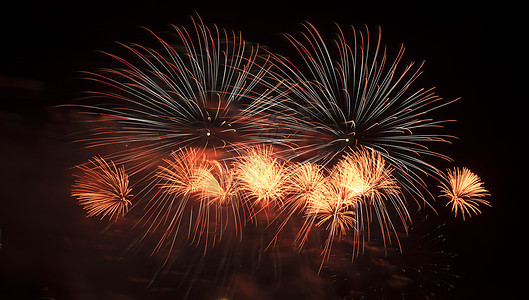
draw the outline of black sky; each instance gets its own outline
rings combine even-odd
[[[86,154],[79,146],[65,142],[68,131],[67,120],[58,120],[50,105],[68,103],[79,96],[83,84],[79,71],[98,67],[101,55],[98,50],[117,50],[116,42],[142,42],[145,32],[139,27],[144,26],[159,31],[168,29],[170,24],[189,25],[189,17],[197,11],[205,22],[241,31],[246,40],[265,45],[278,52],[291,50],[281,34],[301,30],[300,22],[309,21],[323,29],[332,29],[333,24],[363,26],[381,26],[383,41],[393,50],[405,44],[407,60],[426,61],[420,83],[426,87],[435,86],[438,94],[447,99],[462,98],[458,102],[442,112],[443,117],[458,120],[448,128],[459,137],[449,149],[458,166],[467,166],[480,175],[493,195],[490,200],[494,206],[470,222],[454,221],[450,228],[454,233],[453,241],[460,244],[464,259],[459,262],[463,276],[454,299],[487,299],[502,298],[517,289],[519,272],[525,273],[524,237],[519,232],[524,220],[519,214],[527,197],[523,196],[526,162],[524,151],[526,95],[522,94],[522,65],[527,59],[524,43],[527,32],[520,12],[523,8],[507,3],[464,3],[440,1],[433,3],[422,1],[403,3],[394,0],[390,3],[349,1],[347,5],[332,1],[284,3],[256,1],[235,4],[217,2],[213,5],[195,2],[145,1],[141,2],[81,1],[51,3],[43,1],[35,3],[21,1],[16,3],[3,3],[0,9],[0,93],[1,143],[0,224],[3,246],[0,250],[0,276],[3,292],[19,291],[18,298],[35,299],[40,295],[68,295],[57,281],[83,264],[69,265],[68,257],[58,258],[50,253],[69,255],[68,237],[79,234],[89,236],[85,227],[75,222],[82,214],[72,203],[65,206],[76,215],[63,215],[64,199],[68,200],[70,167]],[[62,224],[68,224],[76,228],[64,228]],[[50,243],[40,240],[44,234]]]

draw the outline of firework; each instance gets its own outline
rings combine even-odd
[[[308,162],[305,162],[300,164],[295,164],[291,169],[288,178],[288,188],[292,195],[289,201],[295,204],[296,210],[298,209],[303,210],[307,203],[311,201],[310,199],[318,199],[323,197],[325,186],[327,182],[327,178],[325,174],[325,168],[320,165]]]
[[[293,222],[293,217],[304,213],[309,203],[316,201],[324,196],[325,185],[327,182],[327,178],[324,173],[324,168],[316,164],[306,162],[301,164],[294,163],[289,165],[285,170],[284,177],[284,184],[282,185],[284,196],[284,201],[277,203],[279,204],[276,208],[278,213],[275,220],[280,220],[276,229],[276,234],[269,246],[276,243],[279,235],[286,225]],[[304,223],[294,241],[300,250],[307,239],[307,235],[310,229],[310,224]]]
[[[200,18],[193,22],[193,30],[174,26],[174,36],[165,39],[149,31],[158,44],[157,49],[136,44],[122,45],[129,53],[128,57],[106,53],[117,62],[118,67],[101,69],[97,72],[86,72],[88,78],[96,83],[96,89],[88,94],[89,104],[80,106],[85,113],[97,116],[98,127],[92,130],[93,137],[84,141],[89,146],[111,145],[119,150],[112,154],[113,159],[125,162],[133,162],[134,171],[156,168],[161,159],[180,147],[193,147],[213,150],[220,157],[239,150],[240,146],[264,142],[270,135],[263,134],[271,129],[267,111],[270,92],[260,88],[260,82],[269,65],[259,46],[248,44],[239,33],[229,32],[215,26],[207,27]]]
[[[285,180],[287,175],[284,164],[274,155],[271,147],[258,147],[249,149],[245,155],[238,158],[234,164],[234,171],[240,184],[240,191],[244,194],[252,209],[255,213],[264,209],[277,202],[281,202],[286,189]]]
[[[86,164],[77,166],[83,173],[78,178],[73,186],[71,195],[78,199],[78,203],[88,212],[88,217],[95,216],[101,216],[101,220],[108,216],[108,218],[116,220],[127,212],[131,203],[131,189],[129,186],[129,179],[124,167],[116,167],[112,161],[108,164],[102,157],[95,157]]]
[[[234,198],[238,196],[238,187],[233,173],[228,169],[226,165],[222,164],[217,161],[210,161],[210,168],[204,168],[200,169],[200,172],[195,173],[195,177],[194,181],[196,185],[196,188],[200,195],[200,201],[206,201],[209,205],[213,204],[224,205],[229,205]]]
[[[430,89],[412,89],[412,83],[419,77],[422,64],[416,66],[413,62],[401,67],[404,48],[400,49],[392,63],[388,57],[386,48],[381,45],[381,33],[373,40],[368,29],[364,31],[352,29],[352,38],[348,39],[339,26],[337,39],[328,43],[313,25],[306,22],[301,40],[286,34],[287,38],[296,49],[301,62],[297,62],[275,55],[274,60],[278,70],[270,76],[281,82],[281,90],[285,91],[285,100],[274,105],[278,112],[278,121],[291,131],[287,141],[298,146],[285,152],[288,158],[295,157],[325,165],[333,164],[348,152],[355,151],[360,146],[368,147],[380,153],[395,170],[395,175],[405,189],[422,198],[420,186],[424,186],[420,175],[437,174],[437,169],[427,161],[428,157],[450,158],[427,149],[430,142],[446,142],[448,136],[435,131],[448,121],[434,121],[429,113],[452,102],[445,102]]]
[[[209,161],[210,168],[201,170],[201,174],[197,174],[195,181],[197,185],[197,193],[198,191],[197,202],[201,205],[198,207],[208,207],[215,212],[215,228],[218,232],[220,237],[229,224],[232,224],[235,234],[242,236],[242,231],[245,221],[245,208],[242,203],[239,191],[239,183],[236,179],[234,173],[224,164],[217,161]]]
[[[173,248],[181,227],[187,227],[187,239],[195,243],[205,242],[204,252],[208,246],[209,237],[213,236],[213,243],[221,237],[230,220],[234,220],[236,232],[241,229],[240,219],[245,219],[240,216],[237,189],[233,176],[219,162],[210,160],[203,149],[189,148],[184,148],[172,153],[169,159],[164,159],[165,165],[160,166],[157,176],[160,180],[159,186],[160,192],[148,203],[146,212],[143,218],[146,224],[150,224],[146,234],[153,232],[160,227],[163,233],[155,250],[161,249],[169,237],[171,241],[169,251]]]
[[[370,232],[370,225],[375,218],[380,228],[384,242],[390,241],[390,233],[396,230],[391,217],[390,207],[396,212],[405,228],[410,218],[400,193],[399,186],[391,174],[392,169],[387,166],[381,155],[374,151],[367,149],[362,149],[358,152],[349,154],[340,160],[331,171],[326,182],[318,192],[317,197],[312,197],[307,200],[305,212],[305,222],[298,235],[301,245],[307,238],[308,232],[313,225],[320,227],[324,225],[329,234],[324,246],[323,253],[324,259],[329,257],[333,241],[335,236],[340,237],[348,233],[353,234],[355,243],[355,252],[360,251],[362,242]]]
[[[455,168],[452,170],[448,170],[444,178],[444,182],[441,182],[441,196],[449,199],[447,206],[451,204],[451,209],[457,218],[458,211],[460,212],[464,221],[467,214],[470,218],[473,214],[477,215],[481,213],[479,205],[491,206],[489,202],[482,198],[489,195],[488,191],[483,187],[483,183],[479,177],[466,168]]]
[[[172,194],[178,196],[189,196],[191,193],[199,191],[203,188],[204,183],[203,180],[204,174],[210,171],[209,163],[204,153],[201,151],[194,148],[183,148],[182,150],[171,153],[171,159],[164,159],[167,165],[168,166],[161,166],[158,175],[164,182],[160,185],[160,189],[165,190],[167,194]]]
[[[320,227],[325,226],[325,229],[328,233],[328,237],[325,243],[322,253],[324,258],[322,261],[322,266],[324,261],[328,258],[331,251],[332,244],[335,236],[339,237],[347,234],[347,230],[355,228],[357,221],[356,211],[359,204],[360,199],[355,197],[349,197],[348,193],[338,185],[333,184],[325,190],[323,198],[313,198],[308,202],[305,214],[308,223],[314,223],[314,225]],[[306,225],[304,228],[308,228]]]
[[[395,231],[393,222],[391,218],[390,208],[398,214],[401,223],[406,227],[409,217],[407,208],[400,194],[400,189],[398,184],[392,174],[392,168],[387,166],[385,161],[379,153],[375,151],[367,149],[360,149],[356,153],[349,154],[340,160],[333,170],[331,176],[334,183],[339,187],[340,193],[345,194],[345,197],[352,199],[360,199],[356,212],[358,216],[358,232],[369,232],[370,223],[374,216],[378,222],[384,241],[389,237],[389,231]]]

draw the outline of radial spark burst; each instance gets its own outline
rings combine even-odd
[[[77,201],[88,213],[87,217],[96,216],[100,216],[102,220],[106,217],[116,220],[128,211],[131,204],[131,189],[129,186],[129,178],[123,166],[118,168],[112,161],[108,164],[102,157],[95,157],[87,163],[77,167],[84,173],[79,175],[72,189],[71,195],[79,200]]]
[[[364,241],[369,239],[371,225],[374,221],[378,224],[384,243],[391,242],[391,233],[397,232],[392,216],[397,215],[406,231],[409,220],[409,216],[398,185],[392,174],[392,169],[386,165],[384,160],[378,152],[362,148],[358,152],[349,154],[340,160],[323,180],[319,175],[319,169],[314,170],[305,163],[300,166],[300,178],[307,178],[308,182],[297,186],[310,186],[310,197],[303,197],[307,192],[301,188],[298,192],[304,201],[303,203],[305,220],[295,240],[302,247],[308,237],[310,230],[314,226],[323,228],[328,234],[322,252],[323,259],[322,264],[329,257],[334,239],[347,235],[352,235],[354,254],[358,253],[362,247]],[[317,189],[314,189],[313,183],[318,183]],[[304,174],[303,169],[307,172],[308,176]]]
[[[388,238],[391,231],[395,231],[395,226],[391,216],[395,215],[399,216],[400,222],[405,228],[410,219],[406,204],[401,196],[399,184],[392,175],[393,169],[387,165],[385,161],[378,152],[363,148],[354,153],[349,154],[341,159],[334,168],[331,177],[334,184],[338,186],[340,193],[345,194],[347,198],[354,199],[359,199],[356,211],[358,222],[358,233],[363,232],[370,232],[370,223],[374,219],[378,222],[384,242]]]
[[[297,145],[292,151],[286,151],[289,158],[295,157],[325,165],[334,163],[349,151],[354,151],[359,146],[368,147],[380,153],[395,170],[401,186],[423,199],[419,186],[423,186],[421,175],[437,174],[437,169],[427,160],[431,157],[450,158],[428,149],[428,144],[435,142],[445,142],[450,137],[437,131],[446,121],[434,121],[430,113],[450,103],[437,96],[432,89],[412,88],[412,84],[421,73],[421,67],[412,62],[403,67],[401,62],[404,52],[403,46],[391,61],[384,46],[382,46],[380,32],[373,40],[367,27],[364,31],[352,29],[352,36],[347,35],[338,27],[337,39],[330,41],[326,40],[312,24],[306,23],[300,39],[290,35],[285,35],[298,52],[298,62],[274,55],[274,61],[279,70],[273,76],[279,81],[287,99],[275,105],[279,113],[278,120],[292,131],[287,141]]]
[[[195,184],[200,196],[200,201],[205,201],[209,205],[213,204],[224,205],[229,205],[235,197],[238,197],[238,185],[233,173],[229,170],[227,166],[217,161],[210,161],[210,167],[201,169],[199,173],[196,174]]]
[[[357,209],[360,204],[360,199],[356,197],[349,197],[348,193],[338,185],[333,183],[329,187],[325,189],[324,197],[320,198],[313,198],[309,200],[305,213],[306,223],[315,225],[315,226],[324,228],[328,233],[322,252],[323,258],[320,268],[330,255],[334,238],[346,235],[348,231],[357,228]],[[309,230],[310,226],[304,225],[302,230]],[[298,234],[301,236],[306,236],[308,232],[304,234]]]
[[[252,45],[244,41],[240,33],[230,32],[214,26],[206,26],[199,17],[197,22],[193,19],[193,31],[182,27],[173,26],[174,32],[165,39],[149,30],[158,46],[151,48],[137,44],[121,44],[129,53],[121,56],[105,53],[117,63],[117,67],[101,69],[97,72],[86,72],[88,78],[96,83],[94,90],[85,98],[90,104],[80,106],[85,113],[97,116],[98,127],[92,130],[92,138],[85,140],[89,146],[113,145],[117,150],[111,157],[117,161],[134,161],[135,171],[156,168],[162,159],[181,146],[213,149],[219,157],[238,151],[240,146],[266,142],[270,135],[263,134],[271,129],[267,111],[270,93],[259,84],[269,65],[258,45]]]
[[[153,232],[158,228],[163,232],[155,251],[161,249],[166,245],[169,249],[169,256],[179,235],[182,235],[181,227],[186,229],[182,232],[190,242],[198,244],[204,242],[204,251],[206,251],[211,236],[213,244],[222,236],[228,224],[233,224],[237,235],[241,228],[240,222],[244,222],[244,218],[241,214],[237,187],[232,174],[228,172],[225,166],[214,160],[210,160],[203,148],[182,148],[181,150],[173,152],[169,159],[164,159],[165,165],[160,166],[157,176],[160,180],[159,186],[160,192],[147,204],[148,208],[143,218],[146,224],[150,224],[146,234]]]
[[[441,197],[447,198],[449,200],[447,206],[451,205],[451,209],[457,217],[459,211],[465,221],[465,215],[471,216],[481,214],[480,205],[491,206],[490,202],[482,198],[489,195],[488,190],[484,188],[483,183],[479,177],[466,168],[455,168],[452,170],[448,170],[440,186],[441,190]]]
[[[279,158],[275,157],[271,147],[265,147],[249,148],[245,155],[238,157],[234,164],[234,171],[240,183],[240,190],[250,203],[252,210],[256,213],[264,209],[277,202],[281,202],[286,188],[285,182],[287,173],[284,164]]]
[[[157,176],[162,179],[162,183],[158,186],[167,193],[179,196],[188,196],[192,193],[201,191],[203,189],[204,181],[204,175],[210,171],[211,167],[209,162],[204,152],[195,148],[183,148],[182,150],[173,152],[170,157],[170,159],[163,159],[167,166],[160,166]]]
[[[285,201],[285,205],[291,213],[303,212],[308,204],[311,202],[317,201],[325,196],[325,190],[328,183],[328,179],[325,173],[326,171],[324,167],[320,165],[308,162],[297,164],[293,164],[288,171],[286,187],[286,194],[289,195]]]

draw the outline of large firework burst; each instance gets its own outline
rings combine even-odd
[[[196,242],[222,236],[222,229],[229,220],[226,207],[236,224],[240,218],[238,204],[233,205],[235,186],[232,174],[226,171],[226,165],[222,160],[238,155],[242,148],[270,142],[273,135],[269,120],[269,112],[271,92],[260,83],[270,65],[258,45],[247,43],[239,33],[222,29],[216,26],[206,26],[199,17],[193,20],[191,29],[175,26],[166,39],[149,30],[157,45],[151,48],[137,44],[120,44],[128,52],[124,55],[105,53],[117,63],[117,67],[103,68],[96,72],[86,72],[88,79],[96,83],[96,88],[88,94],[83,105],[79,106],[83,112],[93,116],[96,127],[91,130],[92,136],[84,141],[88,147],[108,146],[110,152],[106,157],[127,166],[131,174],[141,173],[137,177],[139,206],[144,208],[141,227],[146,228],[145,235],[161,231],[161,237],[155,250],[166,248],[173,249],[183,223],[195,225],[187,227],[187,236]],[[212,225],[218,221],[225,225]],[[241,227],[236,225],[239,232]]]
[[[437,175],[439,170],[427,161],[427,157],[450,158],[427,148],[429,143],[447,141],[448,136],[434,130],[447,121],[434,121],[429,113],[449,103],[435,94],[432,89],[412,88],[412,84],[421,73],[421,63],[418,67],[414,62],[402,66],[401,62],[405,50],[402,46],[391,63],[385,47],[381,43],[381,31],[373,40],[367,27],[364,31],[352,28],[352,37],[346,36],[339,26],[336,40],[325,40],[313,25],[306,23],[300,39],[290,35],[285,35],[298,52],[301,63],[275,55],[274,60],[279,70],[274,75],[285,92],[286,101],[277,102],[276,107],[281,114],[277,117],[292,133],[287,141],[298,145],[292,151],[288,151],[288,157],[296,157],[326,165],[334,163],[349,151],[354,151],[359,145],[378,151],[395,170],[401,184],[405,189],[422,198],[420,186],[424,185],[420,175]]]
[[[89,79],[98,83],[100,87],[89,93],[91,104],[81,106],[84,112],[97,115],[103,123],[92,131],[93,137],[85,141],[89,146],[114,145],[125,149],[112,154],[113,159],[125,162],[133,162],[134,171],[156,167],[162,159],[180,147],[188,146],[212,149],[219,158],[227,153],[236,151],[243,145],[266,142],[268,137],[265,133],[270,130],[267,113],[269,92],[260,88],[260,82],[268,66],[266,55],[260,55],[261,51],[258,45],[252,45],[244,41],[240,33],[230,32],[214,26],[209,27],[193,19],[193,30],[175,26],[172,36],[164,39],[153,32],[149,31],[158,43],[157,49],[135,44],[121,45],[131,54],[124,56],[106,53],[118,63],[118,67],[101,69],[97,72],[86,72]]]

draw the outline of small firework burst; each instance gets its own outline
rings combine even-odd
[[[354,234],[360,234],[363,232],[369,232],[370,224],[374,217],[378,223],[384,240],[389,239],[389,232],[395,231],[395,226],[391,216],[393,215],[390,210],[394,210],[399,217],[402,224],[405,229],[410,217],[405,203],[400,193],[400,188],[396,180],[392,174],[393,169],[387,165],[385,161],[380,154],[376,151],[365,148],[361,148],[356,152],[349,154],[340,160],[334,168],[331,177],[334,184],[338,186],[341,192],[347,195],[346,197],[353,199],[357,199],[359,205],[356,208],[358,227]],[[355,240],[362,239],[358,235]]]
[[[297,164],[293,164],[288,171],[286,187],[286,193],[288,196],[285,201],[285,205],[292,213],[299,212],[303,212],[308,204],[324,197],[326,185],[328,183],[328,179],[325,173],[325,168],[320,165],[308,162]]]
[[[229,205],[238,194],[238,187],[233,173],[228,170],[227,166],[217,161],[210,161],[210,168],[203,168],[195,174],[196,177],[194,181],[201,201],[205,201],[209,205],[213,204],[222,205]]]
[[[309,197],[305,198],[303,202],[305,222],[299,232],[296,240],[302,246],[307,239],[309,232],[313,226],[324,228],[329,233],[322,252],[325,261],[329,256],[335,236],[339,238],[348,234],[353,235],[355,253],[361,250],[362,241],[368,238],[372,221],[376,220],[380,228],[384,242],[391,241],[390,233],[396,231],[392,216],[395,210],[406,231],[409,216],[404,202],[401,196],[398,184],[391,174],[392,169],[387,166],[383,158],[375,151],[362,148],[358,152],[349,154],[340,160],[324,179],[320,176],[321,169],[314,169],[305,163],[301,165],[299,175],[318,182],[317,189],[312,189]],[[305,176],[303,170],[310,171]]]
[[[197,217],[203,216],[209,218],[209,214],[212,213],[214,236],[221,238],[225,230],[231,225],[233,230],[236,235],[242,235],[242,229],[245,222],[245,209],[240,201],[239,184],[235,177],[235,174],[224,164],[217,161],[209,161],[210,167],[207,169],[203,168],[195,181],[197,188],[196,200],[199,204],[199,208]],[[209,212],[205,211],[209,208]]]
[[[375,198],[379,195],[383,193],[394,195],[399,194],[399,188],[395,179],[391,174],[393,169],[386,165],[385,161],[378,152],[367,149],[359,149],[358,151],[350,154],[341,159],[335,167],[331,176],[354,197],[365,197],[369,199]]]
[[[177,196],[189,196],[191,193],[199,191],[202,187],[203,183],[203,175],[209,171],[210,167],[204,152],[193,148],[183,148],[182,150],[173,152],[170,159],[163,159],[167,166],[159,166],[160,171],[158,172],[157,176],[163,180],[159,187],[167,193],[176,195]]]
[[[252,209],[256,212],[266,208],[272,204],[281,201],[286,189],[285,179],[287,173],[283,162],[274,155],[271,147],[258,147],[249,149],[245,155],[238,158],[234,164],[234,170],[239,182],[241,191],[246,197],[251,204]]]
[[[480,177],[473,173],[467,168],[455,168],[452,170],[447,170],[444,180],[439,187],[441,188],[441,197],[449,199],[447,206],[451,205],[451,209],[457,217],[459,211],[465,221],[465,215],[471,216],[480,214],[481,212],[479,205],[491,206],[490,202],[482,198],[490,195],[484,187]]]
[[[148,203],[146,212],[143,218],[146,224],[150,224],[146,234],[152,232],[161,227],[163,233],[155,250],[163,248],[168,238],[170,238],[169,255],[174,245],[179,234],[179,228],[187,227],[187,238],[193,243],[205,242],[204,252],[208,245],[209,237],[213,236],[213,242],[221,236],[229,221],[234,220],[237,231],[241,228],[237,192],[235,182],[232,175],[218,162],[210,159],[203,149],[189,148],[183,148],[172,153],[169,159],[164,159],[165,165],[159,166],[158,178],[160,192]],[[230,206],[233,209],[222,209]]]
[[[95,157],[87,163],[77,167],[84,173],[79,175],[72,189],[71,195],[78,199],[78,203],[88,212],[88,217],[95,216],[101,216],[101,220],[108,216],[108,218],[116,220],[128,211],[131,204],[131,189],[129,186],[129,178],[123,166],[118,168],[112,161],[108,163],[101,157]]]
[[[331,251],[333,241],[336,236],[339,237],[346,235],[348,230],[356,228],[357,220],[356,212],[360,199],[357,197],[352,197],[342,188],[334,183],[324,190],[324,197],[320,198],[311,198],[308,203],[305,212],[306,222],[319,227],[325,226],[325,230],[329,233],[322,251],[323,259],[320,268],[323,266],[324,261],[328,259]],[[305,226],[303,227],[308,229],[311,227]],[[309,233],[304,233],[305,236]]]

